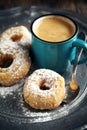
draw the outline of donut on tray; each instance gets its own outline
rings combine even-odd
[[[31,63],[29,55],[25,49],[21,49],[23,48],[21,47],[16,43],[12,42],[8,41],[10,42],[0,42],[0,84],[6,86],[10,86],[16,83],[25,76],[28,72],[30,68]]]
[[[23,94],[25,102],[31,106],[33,108],[43,110],[48,109],[50,109],[48,110],[53,109],[59,106],[62,102],[64,98],[65,94],[65,82],[63,77],[57,73],[51,70],[47,69],[39,69],[35,71],[29,76],[24,85]]]
[[[24,46],[28,46],[31,45],[31,34],[29,30],[24,26],[20,25],[22,26],[17,26],[6,29],[1,35],[0,37],[0,41],[3,41],[1,42],[6,41],[17,42],[19,44]]]

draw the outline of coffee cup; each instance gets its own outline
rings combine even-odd
[[[59,73],[63,73],[67,71],[75,59],[76,51],[76,50],[78,47],[83,48],[84,51],[86,52],[84,57],[82,57],[78,64],[81,64],[86,62],[87,60],[87,44],[85,41],[78,38],[79,29],[77,23],[72,19],[67,16],[59,14],[47,14],[45,15],[39,16],[38,18],[34,19],[34,20],[31,25],[32,41],[32,50],[34,58],[36,65],[40,68],[46,68],[51,69]]]

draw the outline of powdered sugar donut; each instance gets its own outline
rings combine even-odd
[[[30,68],[31,63],[29,55],[26,50],[25,50],[20,47],[19,47],[17,43],[9,42],[11,43],[5,42],[0,42],[0,84],[7,86],[10,86],[16,83],[25,76],[28,72]]]
[[[8,41],[17,42],[17,43],[22,45],[25,46],[29,46],[31,43],[31,34],[28,29],[24,26],[17,26],[9,28],[2,33],[0,37],[0,40],[3,41]]]
[[[49,109],[53,109],[61,104],[64,98],[65,94],[65,82],[63,77],[57,73],[51,70],[47,69],[39,69],[35,71],[28,77],[28,78],[25,83],[23,91],[24,98],[25,102],[29,104],[32,107],[36,109],[42,109],[40,110]]]

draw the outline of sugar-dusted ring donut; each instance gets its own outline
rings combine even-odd
[[[17,26],[6,29],[1,35],[0,37],[0,41],[4,42],[2,41],[7,41],[18,42],[16,43],[20,44],[24,46],[28,46],[31,45],[31,34],[29,30],[24,26],[20,25],[22,26]]]
[[[0,42],[0,83],[1,85],[10,86],[16,83],[25,76],[28,72],[30,68],[31,63],[29,55],[26,50],[22,49],[22,47],[21,47],[16,43],[12,42],[8,43],[10,42]]]
[[[28,78],[25,83],[23,91],[23,94],[25,102],[29,104],[32,107],[36,109],[42,109],[40,110],[49,109],[53,109],[61,104],[65,95],[65,85],[64,78],[57,73],[51,70],[47,69],[39,69],[35,71],[28,77]]]

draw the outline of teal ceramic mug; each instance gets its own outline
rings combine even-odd
[[[87,54],[87,44],[86,42],[78,38],[79,29],[75,21],[74,21],[70,18],[64,15],[56,14],[46,14],[48,15],[43,15],[37,18],[33,21],[31,25],[32,39],[32,50],[34,57],[35,62],[38,67],[41,68],[46,68],[51,69],[59,73],[63,73],[67,71],[67,70],[71,64],[75,59],[76,52],[76,48],[80,47],[81,48],[86,52],[85,54]],[[78,64],[80,63],[81,64],[86,62],[87,60],[87,55],[85,55],[83,59],[82,57]]]

